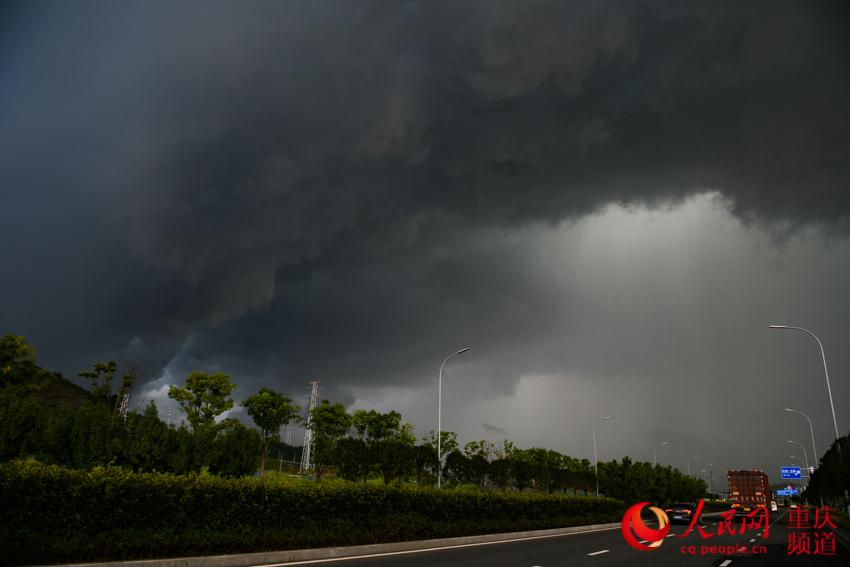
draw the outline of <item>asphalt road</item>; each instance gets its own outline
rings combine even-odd
[[[797,566],[808,565],[829,567],[850,565],[850,551],[836,538],[824,535],[824,529],[803,528],[800,521],[790,523],[789,510],[785,509],[773,515],[769,529],[748,529],[741,533],[741,523],[734,524],[736,534],[719,533],[718,518],[705,518],[703,525],[704,536],[695,528],[687,535],[682,537],[689,526],[674,525],[661,547],[648,551],[637,551],[626,542],[619,528],[599,531],[520,540],[351,558],[290,563],[284,564],[337,567],[567,567],[621,566],[626,567],[685,566],[726,567]],[[813,515],[807,523],[814,523]]]

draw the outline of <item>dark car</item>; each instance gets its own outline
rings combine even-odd
[[[690,524],[693,520],[694,515],[697,511],[697,506],[689,503],[680,503],[676,502],[666,509],[666,513],[671,524],[678,523]],[[696,521],[697,525],[702,523],[701,516],[698,516]]]

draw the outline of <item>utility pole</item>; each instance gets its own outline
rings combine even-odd
[[[302,471],[310,469],[311,463],[311,447],[313,443],[313,434],[311,426],[310,412],[316,407],[318,398],[319,381],[312,381],[311,385],[310,406],[309,406],[305,437],[300,470]]]
[[[119,414],[123,416],[124,423],[126,424],[130,398],[130,394],[131,393],[127,392],[123,394],[121,402],[118,411]]]

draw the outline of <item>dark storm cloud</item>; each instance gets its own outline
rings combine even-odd
[[[143,95],[158,94],[125,157],[130,208],[122,211],[132,251],[162,278],[159,290],[171,298],[163,309],[188,324],[216,324],[272,300],[279,271],[311,264],[367,261],[419,240],[437,223],[507,224],[575,218],[610,202],[667,202],[707,188],[723,191],[735,212],[768,221],[845,223],[848,207],[848,63],[820,14],[805,4],[764,4],[761,8],[656,6],[646,3],[487,3],[462,5],[386,3],[353,6],[339,3],[281,4],[254,8],[225,4],[179,14],[166,29],[147,23],[159,38]]]
[[[589,321],[592,308],[526,270],[527,228],[577,220],[610,204],[664,206],[706,191],[718,191],[734,214],[778,231],[810,224],[845,234],[850,202],[850,84],[846,10],[831,2],[311,2],[267,3],[18,3],[0,17],[0,180],[6,205],[0,215],[7,262],[16,268],[0,277],[4,293],[24,298],[7,309],[8,325],[46,347],[87,355],[122,352],[141,359],[153,377],[174,356],[181,371],[208,364],[261,380],[334,379],[338,384],[411,383],[451,346],[478,336],[477,358],[558,342],[556,326],[575,313]],[[643,344],[622,351],[617,362],[579,363],[586,336],[552,358],[503,360],[486,378],[498,391],[510,391],[523,371],[557,372],[567,365],[622,369]],[[78,372],[92,361],[75,359],[65,366]]]

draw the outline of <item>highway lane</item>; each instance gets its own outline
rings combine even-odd
[[[734,567],[791,566],[810,565],[827,567],[850,564],[850,551],[834,539],[834,555],[815,554],[816,548],[823,553],[830,553],[829,539],[822,536],[823,530],[802,529],[789,524],[788,509],[779,514],[774,514],[768,530],[749,529],[740,534],[741,524],[734,524],[736,534],[718,533],[717,518],[705,518],[703,526],[704,536],[695,527],[688,536],[683,536],[688,526],[676,525],[660,547],[650,551],[635,550],[624,539],[619,528],[520,540],[351,558],[290,563],[285,565],[305,565],[329,567],[562,567],[648,567],[653,566]],[[789,554],[789,542],[792,535],[800,543],[793,551],[805,550],[805,540],[809,541],[809,553]]]

